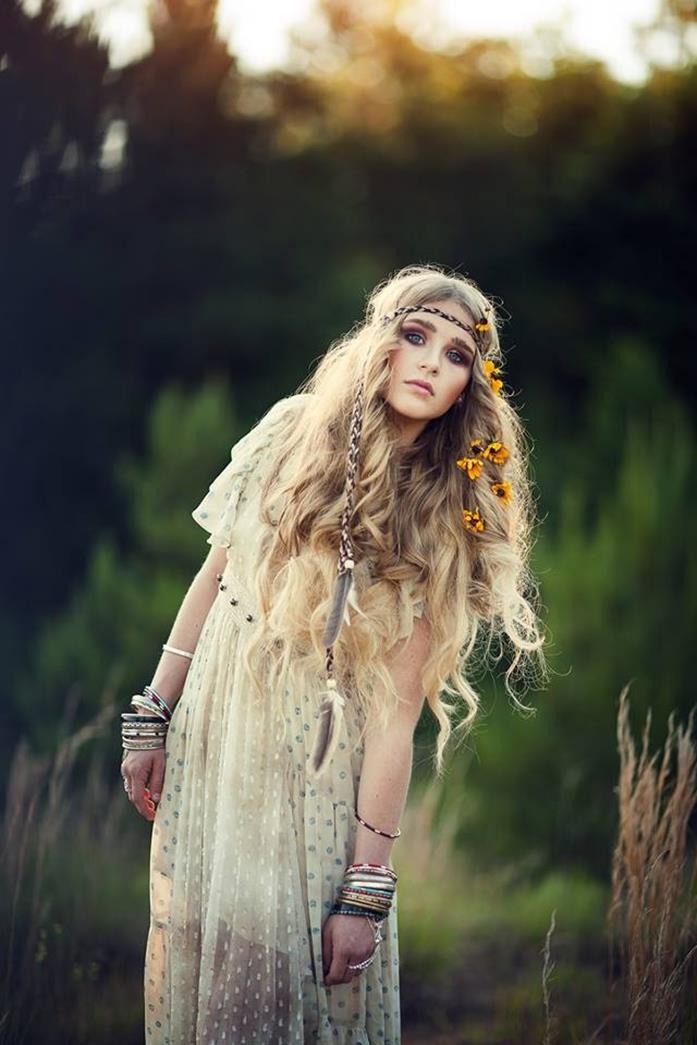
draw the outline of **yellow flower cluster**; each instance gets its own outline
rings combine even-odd
[[[456,461],[457,466],[473,481],[479,477],[483,470],[485,460],[497,465],[503,465],[510,456],[508,448],[500,441],[492,441],[485,445],[481,439],[475,439],[470,442],[470,455]],[[481,516],[479,508],[472,510],[463,508],[463,522],[467,530],[477,533],[485,531],[485,522]],[[507,505],[511,499],[511,483],[501,480],[490,484],[491,491]]]
[[[485,360],[483,363],[483,367],[486,375],[489,379],[492,390],[496,395],[500,395],[503,384],[502,380],[493,376],[502,373],[501,368],[496,366],[492,360]]]
[[[479,513],[479,509],[472,510],[464,509],[463,512],[463,520],[467,529],[473,532],[482,532],[485,528],[484,522]]]

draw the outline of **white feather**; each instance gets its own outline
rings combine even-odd
[[[349,611],[349,605],[360,615],[365,618],[366,614],[361,609],[359,603],[355,585],[352,585],[347,598],[344,610],[343,622],[349,627],[351,623]]]

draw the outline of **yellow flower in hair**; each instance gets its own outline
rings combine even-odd
[[[489,443],[484,453],[484,457],[493,463],[499,465],[503,465],[510,455],[508,449],[500,441],[494,441]]]
[[[485,360],[483,366],[486,374],[489,379],[490,385],[494,393],[498,395],[503,385],[503,381],[493,376],[502,372],[500,368],[496,366],[493,360]]]
[[[483,466],[483,464],[481,460],[474,457],[465,457],[456,461],[457,466],[466,473],[471,480],[478,478],[481,473]]]
[[[483,532],[485,528],[484,522],[479,513],[479,508],[473,510],[467,509],[463,509],[463,521],[466,529],[471,532]]]
[[[490,488],[494,494],[502,500],[504,504],[508,504],[511,499],[511,483],[504,481],[492,483]]]
[[[475,456],[485,456],[485,451],[484,444],[483,440],[479,439],[475,439],[470,442],[470,449]]]
[[[482,332],[490,330],[490,325],[488,315],[492,310],[492,307],[489,305],[484,307],[484,316],[475,323],[475,330]]]

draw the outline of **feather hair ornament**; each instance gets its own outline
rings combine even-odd
[[[309,777],[318,778],[330,763],[337,746],[342,723],[345,698],[339,691],[333,672],[333,647],[343,623],[350,623],[348,616],[348,605],[357,606],[352,588],[355,561],[350,529],[357,473],[358,454],[363,415],[363,383],[361,379],[358,384],[354,400],[350,424],[349,445],[347,460],[344,507],[341,515],[338,572],[332,602],[323,637],[323,644],[326,649],[326,685],[319,708],[317,729],[307,771]]]

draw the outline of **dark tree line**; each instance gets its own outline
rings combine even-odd
[[[587,525],[616,488],[618,454],[633,419],[646,416],[660,400],[694,408],[696,316],[691,284],[697,115],[694,67],[654,73],[641,89],[616,83],[598,62],[556,58],[550,78],[527,76],[506,41],[474,41],[456,54],[429,53],[390,23],[361,24],[350,3],[324,2],[328,43],[315,45],[302,72],[245,76],[215,33],[215,4],[169,0],[153,8],[153,51],[122,70],[113,70],[89,25],[61,26],[50,1],[34,17],[10,0],[2,8],[0,188],[4,235],[0,257],[5,403],[2,418],[5,564],[0,623],[9,690],[19,695],[5,706],[4,744],[27,726],[26,704],[41,673],[39,635],[60,631],[70,599],[89,587],[95,549],[105,534],[112,543],[115,573],[140,546],[128,487],[116,481],[124,460],[145,457],[155,404],[168,387],[194,397],[205,378],[224,383],[240,432],[278,395],[291,391],[329,342],[359,318],[365,293],[391,270],[410,261],[436,261],[470,273],[501,300],[510,318],[505,328],[506,374],[533,434],[541,512],[552,535],[560,524],[563,491],[570,475],[584,493]],[[238,432],[204,430],[199,430],[211,465]],[[181,490],[197,489],[201,477],[182,470]],[[328,44],[343,58],[331,66],[319,58]],[[182,506],[168,500],[174,527]]]

